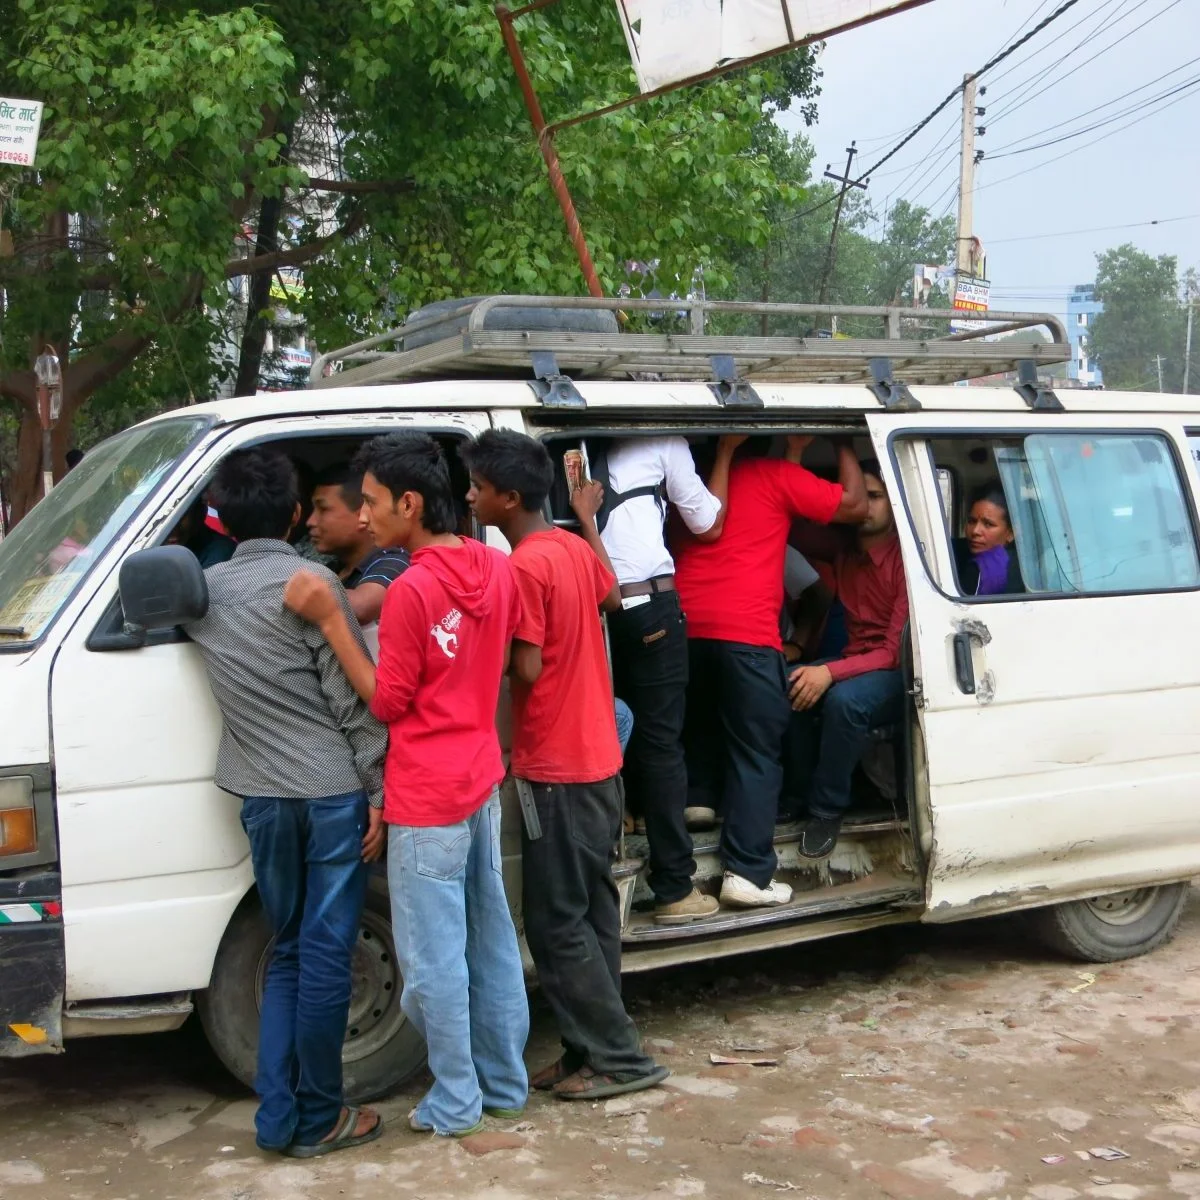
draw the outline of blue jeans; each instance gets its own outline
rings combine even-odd
[[[352,988],[351,964],[365,898],[367,874],[361,855],[368,808],[365,791],[320,799],[244,797],[240,819],[248,837],[257,889],[275,939],[262,996],[256,1089],[261,1101],[256,1116],[257,1142],[263,1149],[278,1150],[292,1143],[318,1143],[336,1124],[343,1104],[342,1055]]]
[[[615,711],[617,734],[621,752],[623,756],[633,732],[634,724],[634,716],[628,705],[618,697],[615,701]]]
[[[806,802],[809,815],[823,818],[840,818],[850,806],[853,773],[869,744],[871,729],[899,722],[903,718],[905,690],[901,671],[894,669],[869,672],[834,683],[813,709],[792,713],[787,735],[789,804]]]
[[[483,1108],[522,1109],[528,1098],[528,1077],[522,1056],[529,1029],[529,1014],[520,952],[503,885],[501,862],[499,794],[495,790],[481,808],[459,824],[442,827],[389,826],[388,869],[395,946],[404,981],[401,1009],[425,1039],[434,1083],[416,1107],[416,1119],[442,1135],[469,1129],[481,1119]]]

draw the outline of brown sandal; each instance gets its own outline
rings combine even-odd
[[[552,1088],[555,1096],[564,1100],[597,1100],[639,1091],[654,1087],[663,1082],[671,1074],[668,1068],[659,1066],[647,1074],[622,1081],[613,1076],[598,1074],[591,1067],[585,1066]]]
[[[547,1091],[554,1089],[558,1084],[571,1077],[573,1073],[569,1067],[565,1056],[541,1070],[531,1077],[530,1086],[536,1090]]]

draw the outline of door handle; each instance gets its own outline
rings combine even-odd
[[[965,694],[975,694],[976,688],[973,665],[972,643],[970,634],[960,632],[953,636],[953,653],[956,677],[959,688]]]

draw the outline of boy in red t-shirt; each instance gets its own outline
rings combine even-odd
[[[307,571],[292,577],[283,595],[287,607],[320,626],[355,689],[390,731],[384,778],[383,820],[389,825],[387,865],[396,952],[404,979],[401,1008],[427,1043],[434,1084],[409,1115],[412,1129],[459,1137],[479,1129],[483,1113],[505,1117],[519,1116],[529,1094],[523,1052],[528,1033],[528,1010],[520,953],[501,877],[499,783],[505,774],[494,721],[500,686],[519,612],[519,596],[507,556],[454,533],[457,523],[449,473],[440,446],[425,434],[399,433],[368,441],[354,460],[375,545],[409,550],[412,564],[385,593],[380,623],[378,669],[366,654],[323,580]]]
[[[610,867],[621,824],[620,752],[614,718],[614,701],[598,608],[616,609],[620,602],[615,576],[583,539],[552,526],[542,513],[553,478],[552,462],[540,442],[510,430],[491,430],[461,452],[472,478],[468,499],[479,521],[499,527],[512,548],[511,560],[521,597],[521,614],[512,649],[514,727],[511,768],[525,805],[533,803],[536,825],[527,813],[523,837],[523,902],[526,935],[543,991],[557,1019],[565,1054],[533,1078],[533,1087],[552,1090],[562,1099],[596,1099],[653,1086],[669,1074],[643,1053],[636,1028],[623,1007],[620,991],[620,902]],[[576,491],[573,504],[598,507],[597,484],[585,494]]]

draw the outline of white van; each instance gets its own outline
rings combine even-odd
[[[662,928],[649,917],[639,839],[626,837],[616,869],[624,899],[625,969],[632,971],[774,947],[877,926],[1032,909],[1033,924],[1059,949],[1096,962],[1142,953],[1169,937],[1200,862],[1200,606],[1196,473],[1190,458],[1200,411],[1188,397],[1062,390],[1056,395],[1036,383],[1035,366],[1067,357],[1066,337],[1054,317],[1000,314],[1001,327],[1045,326],[1052,343],[989,342],[974,334],[934,337],[927,326],[952,314],[890,309],[841,311],[842,322],[883,322],[887,337],[851,339],[705,332],[705,322],[825,320],[828,309],[671,301],[691,325],[643,300],[621,302],[650,332],[615,332],[609,301],[491,298],[341,351],[342,368],[309,390],[199,405],[147,421],[99,445],[0,546],[0,1056],[57,1051],[73,1036],[172,1029],[196,1007],[218,1056],[243,1081],[252,1077],[267,942],[235,799],[211,783],[220,723],[198,656],[177,628],[142,632],[123,623],[117,572],[126,556],[170,539],[226,453],[249,445],[274,443],[314,470],[343,459],[364,438],[399,429],[424,429],[448,446],[490,427],[521,429],[547,441],[555,461],[584,438],[680,432],[699,445],[723,432],[852,434],[861,453],[877,456],[896,514],[912,609],[904,657],[911,699],[900,728],[879,731],[883,760],[863,774],[835,856],[815,865],[797,856],[798,826],[779,826],[776,849],[795,898],[783,908],[725,913],[696,926]],[[358,1099],[382,1094],[420,1067],[424,1049],[401,1015],[384,874],[375,873],[359,941],[346,1054],[348,1091]],[[959,594],[953,547],[973,488],[998,479],[1012,515],[1024,592],[986,597]],[[505,813],[506,878],[519,908],[519,815],[511,803]],[[721,881],[714,834],[697,836],[698,885],[714,891]],[[1017,385],[946,386],[961,377],[996,376],[1019,366]],[[900,339],[903,322],[926,322],[918,338]]]

